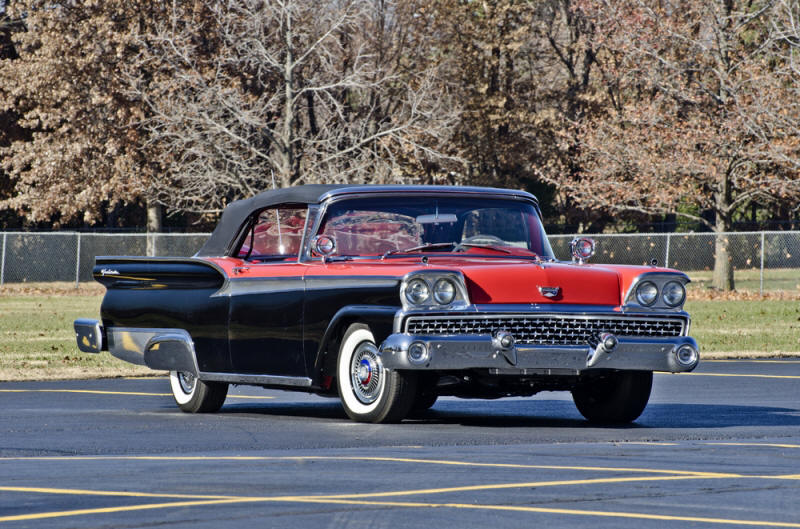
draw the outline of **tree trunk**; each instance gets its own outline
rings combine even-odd
[[[148,256],[155,256],[157,251],[156,242],[157,236],[162,230],[162,205],[148,201],[147,206],[147,247],[146,252]]]
[[[729,233],[732,227],[731,200],[731,182],[727,174],[722,177],[720,189],[716,194],[715,253],[715,260],[712,284],[714,288],[725,291],[735,290],[734,277],[730,247]]]

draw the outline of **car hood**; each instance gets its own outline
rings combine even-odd
[[[492,264],[459,266],[465,278],[471,303],[482,304],[494,303],[513,304],[536,304],[563,303],[585,305],[619,305],[621,292],[619,274],[611,269],[586,265],[580,265],[564,263],[522,264]]]

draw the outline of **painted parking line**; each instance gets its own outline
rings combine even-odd
[[[126,396],[141,396],[164,397],[171,397],[172,393],[139,392],[127,391],[86,390],[69,389],[0,389],[0,393],[59,393],[109,395]],[[274,399],[277,397],[271,396],[232,395],[228,395],[227,398],[241,399],[264,400]]]
[[[773,360],[763,359],[703,359],[701,363],[743,363],[766,364],[800,364],[800,360],[796,359],[787,359],[786,360],[776,359]]]
[[[756,374],[742,374],[720,373],[691,372],[677,373],[670,373],[658,372],[657,375],[671,375],[690,376],[723,377],[759,378],[768,379],[785,379],[800,380],[800,375],[778,375]]]
[[[292,461],[296,462],[319,461],[342,461],[403,463],[486,468],[536,470],[567,470],[576,471],[641,473],[716,478],[728,478],[745,477],[739,474],[708,472],[677,469],[666,469],[588,466],[545,465],[475,462],[468,461],[369,456],[115,456],[46,456],[0,457],[0,463],[4,461],[43,461],[47,462],[60,461],[156,461],[183,462],[212,461],[216,462],[231,461],[258,461],[271,462]]]
[[[800,449],[800,445],[792,444],[763,443],[758,443],[714,442],[707,442],[703,444],[714,446],[722,446],[745,447],[764,447],[781,448]]]
[[[348,505],[398,507],[415,508],[444,508],[478,510],[503,511],[530,513],[615,518],[649,520],[703,523],[739,526],[800,528],[800,523],[733,519],[685,516],[663,515],[646,513],[549,508],[541,507],[481,504],[410,502],[367,501],[329,500],[310,498],[301,499],[299,498],[294,501],[308,503],[332,503]]]
[[[570,480],[572,481],[495,484],[453,488],[398,491],[393,492],[326,496],[287,496],[247,497],[189,496],[167,494],[59,489],[41,489],[17,487],[0,487],[3,491],[36,492],[64,494],[141,497],[196,498],[177,502],[156,503],[36,513],[0,517],[0,522],[26,521],[98,514],[108,514],[160,509],[244,503],[305,503],[353,505],[401,508],[440,508],[482,510],[592,517],[615,518],[719,524],[735,526],[800,528],[800,523],[688,516],[665,515],[649,513],[571,509],[511,505],[389,501],[368,499],[392,496],[402,496],[470,491],[495,490],[499,488],[526,488],[553,485],[595,484],[598,480]],[[705,476],[654,476],[650,478],[635,477],[629,478],[611,478],[614,482],[681,479],[709,479]],[[764,476],[771,479],[778,476]]]
[[[523,470],[537,469],[627,473],[636,475],[551,481],[521,482],[468,485],[454,487],[311,496],[268,496],[264,497],[176,494],[164,493],[2,486],[0,491],[10,492],[107,497],[154,498],[181,500],[177,501],[24,514],[0,517],[0,522],[7,522],[162,509],[244,503],[305,503],[358,505],[382,507],[467,509],[576,516],[686,522],[758,527],[766,526],[800,528],[799,523],[687,516],[677,516],[648,513],[570,509],[495,504],[397,501],[401,497],[515,489],[665,481],[725,479],[738,480],[762,479],[777,480],[800,480],[800,475],[750,475],[684,470],[613,467],[514,464],[390,457],[312,456],[289,456],[277,457],[255,456],[224,456],[216,457],[194,456],[53,456],[43,457],[0,458],[0,464],[4,461],[85,461],[89,460],[150,461],[296,461],[348,461],[485,467],[502,469]],[[770,445],[753,443],[758,446]]]
[[[108,514],[158,509],[191,507],[215,505],[235,503],[242,503],[248,501],[252,501],[238,498],[233,499],[203,500],[136,505],[130,506],[121,506],[87,509],[81,509],[69,511],[60,511],[7,516],[0,517],[0,523],[4,522],[25,521],[90,515],[95,514]]]

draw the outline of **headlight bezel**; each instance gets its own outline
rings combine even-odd
[[[654,271],[641,273],[633,279],[625,293],[623,309],[638,311],[682,311],[686,300],[686,286],[690,281],[689,277],[684,273],[676,271]],[[670,304],[664,298],[664,290],[667,285],[674,282],[683,289],[683,296],[676,304]],[[640,290],[649,283],[655,285],[656,297],[654,301],[648,305],[645,299],[640,299]]]
[[[400,290],[401,302],[404,310],[429,309],[441,309],[448,310],[464,308],[470,304],[463,275],[460,271],[444,270],[424,270],[409,273],[402,280]],[[424,283],[427,288],[429,295],[418,303],[414,301],[414,296],[410,293],[420,282]],[[437,295],[437,284],[440,290],[447,285],[452,285],[452,296]]]

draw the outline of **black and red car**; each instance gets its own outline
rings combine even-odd
[[[203,248],[191,258],[97,257],[93,277],[107,287],[99,319],[74,322],[79,348],[87,353],[107,350],[123,360],[170,372],[171,389],[178,406],[186,412],[212,412],[223,406],[229,384],[246,384],[339,396],[347,414],[356,421],[400,421],[410,413],[430,408],[440,394],[479,399],[531,395],[544,390],[570,390],[580,413],[593,422],[631,422],[639,416],[649,400],[653,371],[681,372],[694,370],[699,360],[697,343],[688,335],[690,318],[684,310],[686,275],[675,270],[655,267],[587,264],[595,248],[589,238],[572,241],[573,261],[557,262],[544,231],[537,199],[527,192],[487,188],[431,186],[348,186],[310,185],[271,191],[231,204]]]

